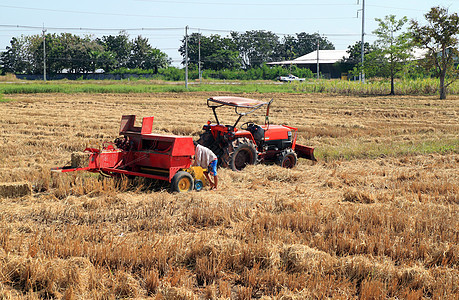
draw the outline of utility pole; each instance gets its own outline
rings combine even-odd
[[[43,79],[45,83],[46,81],[46,41],[45,43],[46,38],[45,33],[46,35],[46,30],[43,24],[43,31],[42,29],[43,37]]]
[[[317,44],[317,79],[320,79],[320,68],[319,57],[320,43],[319,45],[320,41],[318,37]]]
[[[189,29],[188,24],[185,28],[185,88],[188,89],[188,27]]]
[[[199,80],[200,84],[202,83],[201,70],[201,34],[199,31],[198,40],[198,68]]]
[[[362,14],[362,29],[361,48],[361,61],[362,69],[364,65],[364,39],[365,33],[364,29],[365,21],[365,0],[362,0],[362,10],[361,8]],[[360,81],[363,83],[365,83],[365,75],[363,69],[360,74]]]

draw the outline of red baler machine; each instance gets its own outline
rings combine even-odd
[[[205,184],[202,167],[192,167],[192,158],[195,153],[192,137],[171,135],[152,134],[153,117],[144,117],[140,128],[135,126],[136,115],[126,115],[121,118],[120,135],[113,143],[105,144],[102,149],[86,148],[83,153],[73,153],[71,166],[51,169],[56,172],[63,172],[82,171],[97,172],[114,177],[123,175],[128,176],[137,176],[167,181],[171,183],[172,190],[182,192],[195,189],[200,191]]]

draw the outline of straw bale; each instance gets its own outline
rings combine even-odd
[[[29,183],[27,182],[17,182],[13,183],[0,183],[0,197],[11,198],[21,197],[26,196],[31,194],[31,187]]]
[[[413,267],[407,268],[403,270],[400,270],[398,277],[401,285],[404,286],[409,286],[416,289],[424,287],[428,287],[433,281],[433,277],[429,273],[423,266],[415,266]]]
[[[75,168],[79,168],[88,167],[89,165],[89,160],[91,153],[89,152],[73,152],[71,155],[71,167]]]
[[[119,297],[124,298],[133,298],[138,296],[140,292],[140,285],[138,281],[129,273],[121,271],[118,271],[116,274],[117,281],[114,288],[115,292]]]
[[[329,254],[323,251],[311,248],[305,245],[297,244],[292,245],[285,245],[280,255],[281,260],[288,271],[293,272],[325,272],[327,273],[331,271],[334,265],[336,260]]]
[[[169,300],[183,300],[198,299],[198,298],[194,293],[193,291],[183,287],[169,287],[168,289],[167,287],[163,293],[165,297],[165,299]]]
[[[374,195],[368,192],[355,189],[349,189],[344,192],[343,197],[343,201],[367,204],[376,203]]]
[[[392,261],[385,261],[381,262],[376,259],[371,259],[367,257],[361,255],[352,256],[346,257],[341,258],[339,263],[341,266],[342,271],[345,276],[352,280],[363,280],[369,277],[386,281],[390,280],[397,277],[397,271]]]

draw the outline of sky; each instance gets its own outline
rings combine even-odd
[[[0,51],[4,51],[10,44],[11,38],[23,35],[41,34],[44,27],[49,33],[68,32],[79,35],[90,35],[97,37],[108,35],[116,35],[122,30],[126,30],[132,40],[139,35],[148,38],[150,45],[166,53],[172,60],[174,66],[179,66],[181,59],[178,49],[185,34],[185,26],[189,27],[188,34],[199,32],[207,36],[215,34],[226,37],[230,31],[244,32],[250,30],[264,30],[274,32],[281,38],[285,35],[294,35],[301,32],[318,33],[333,43],[336,49],[343,50],[361,40],[362,30],[362,4],[365,3],[365,41],[372,43],[376,39],[372,32],[378,27],[375,18],[383,18],[387,15],[393,14],[400,18],[404,16],[418,20],[421,24],[425,24],[424,14],[428,12],[431,7],[438,6],[449,8],[450,13],[459,12],[459,0],[384,0],[309,0],[303,1],[291,0],[287,1],[271,0],[237,0],[233,1],[213,0],[106,0],[53,0],[0,0]]]

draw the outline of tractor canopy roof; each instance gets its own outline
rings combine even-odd
[[[217,103],[221,105],[224,105],[243,108],[255,109],[261,107],[261,106],[270,104],[271,101],[263,101],[252,99],[240,97],[224,96],[219,96],[217,97],[212,97],[208,99],[208,101]]]

